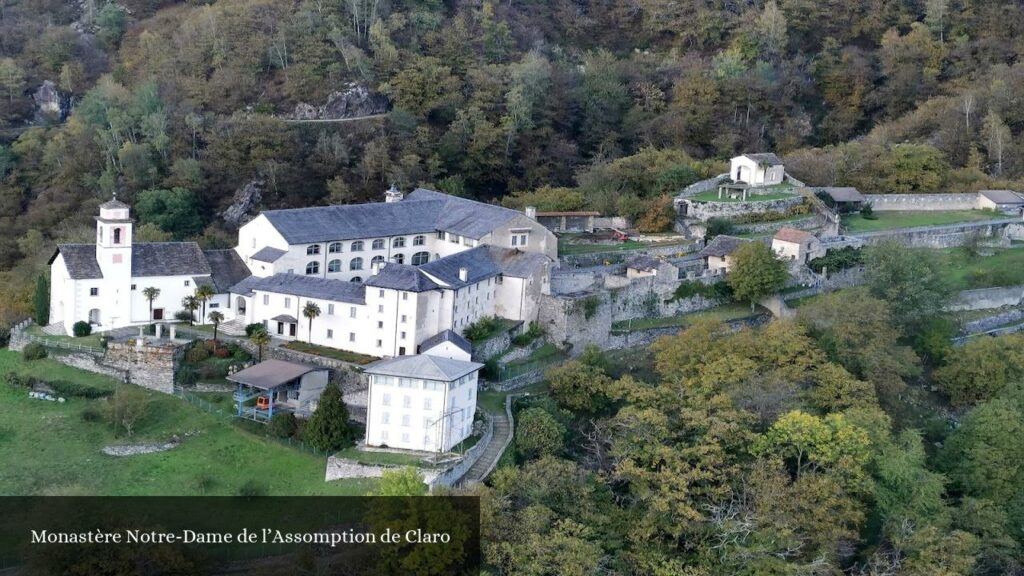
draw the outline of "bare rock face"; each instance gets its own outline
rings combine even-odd
[[[46,79],[39,87],[33,95],[34,100],[36,104],[36,122],[41,123],[49,121],[55,121],[59,122],[65,120],[70,112],[70,98],[59,90],[54,82]]]
[[[390,102],[384,95],[370,91],[367,87],[356,83],[349,83],[344,90],[332,92],[323,106],[315,107],[306,103],[298,103],[291,117],[296,120],[333,120],[369,116],[383,114],[389,110]]]
[[[263,179],[258,178],[250,181],[236,191],[231,205],[220,214],[229,226],[237,228],[251,220],[255,217],[255,210],[262,200],[262,193],[265,183]]]

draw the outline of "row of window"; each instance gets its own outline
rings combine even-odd
[[[429,252],[416,252],[411,259],[411,264],[415,266],[423,265],[429,261]],[[327,264],[327,273],[333,273],[342,272],[343,268],[343,262],[339,259],[332,259]],[[306,264],[305,274],[310,275],[320,274],[320,263],[317,261],[312,261]],[[361,257],[357,257],[350,260],[348,269],[351,271],[362,270],[364,261]],[[371,267],[377,264],[383,263],[385,260],[383,256],[378,255],[373,257],[370,262]],[[404,264],[404,255],[400,254],[396,254],[393,258],[394,263]]]
[[[339,253],[343,252],[343,242],[333,242],[327,245],[328,253]],[[385,248],[387,242],[383,239],[374,239],[371,244],[371,250],[381,250]],[[393,248],[402,248],[406,246],[406,237],[395,237],[391,243]],[[364,241],[360,240],[351,242],[350,249],[351,252],[358,252],[364,250]],[[315,255],[321,253],[321,245],[314,244],[307,247],[307,255]],[[425,236],[420,235],[413,237],[412,246],[421,246],[425,245]]]
[[[451,419],[453,424],[462,424],[466,419],[466,415],[460,411],[455,413],[451,414]],[[424,429],[428,429],[434,427],[438,422],[438,420],[429,416],[424,416],[422,419]],[[401,417],[401,426],[406,427],[411,426],[412,416],[404,413]],[[381,413],[381,424],[387,425],[390,424],[390,413],[385,411]]]
[[[402,408],[412,409],[412,397],[408,395],[403,395],[402,400]],[[423,410],[432,410],[434,402],[432,398],[423,398]],[[388,393],[382,394],[382,406],[391,406],[392,396]]]

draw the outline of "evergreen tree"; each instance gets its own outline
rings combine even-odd
[[[728,277],[728,282],[738,300],[746,300],[750,302],[752,311],[757,301],[780,290],[785,284],[788,277],[785,263],[776,258],[768,246],[760,242],[749,242],[737,250],[734,256],[735,264]]]
[[[349,427],[349,414],[343,399],[340,387],[335,382],[330,382],[325,389],[320,399],[316,410],[307,423],[304,433],[305,441],[318,450],[329,451],[336,451],[350,444],[352,433]]]
[[[45,326],[49,323],[50,305],[49,282],[45,275],[38,275],[35,291],[33,298],[34,314],[34,321],[40,326]]]

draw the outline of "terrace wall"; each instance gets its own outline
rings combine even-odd
[[[685,217],[706,221],[713,218],[732,219],[752,214],[765,213],[785,213],[804,202],[804,198],[798,194],[791,197],[773,200],[757,201],[753,200],[730,202],[706,201],[699,202],[688,199],[683,200],[686,210]]]
[[[872,194],[866,195],[874,211],[946,211],[975,209],[979,207],[977,193],[956,193],[954,194]]]
[[[1002,236],[1009,226],[1019,226],[1019,219],[1005,219],[966,223],[887,230],[860,233],[850,235],[861,239],[867,244],[873,244],[892,239],[897,240],[912,247],[937,248],[949,248],[963,245],[968,239],[977,236],[992,238]]]

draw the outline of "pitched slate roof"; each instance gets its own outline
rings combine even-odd
[[[227,377],[228,380],[265,390],[271,389],[286,384],[309,373],[328,369],[321,367],[273,359],[269,359],[239,371]]]
[[[68,272],[71,279],[79,280],[86,279],[102,279],[103,275],[96,258],[96,246],[92,244],[60,244],[48,262],[51,265],[58,255],[62,255]]]
[[[386,263],[378,273],[366,279],[365,285],[374,287],[387,288],[413,292],[421,292],[438,288],[440,287],[416,267],[408,265],[393,263]]]
[[[132,277],[160,276],[182,276],[211,275],[211,269],[202,251],[195,242],[155,242],[151,243],[133,243],[132,248]]]
[[[550,259],[543,254],[493,246],[487,246],[492,260],[504,276],[519,278],[528,278],[541,266]]]
[[[221,250],[204,250],[203,253],[211,270],[212,281],[218,293],[226,293],[230,287],[250,276],[250,271],[234,249],[223,249]]]
[[[254,253],[251,257],[254,260],[262,262],[271,263],[275,262],[288,252],[280,249],[267,246]]]
[[[474,248],[439,259],[420,266],[419,269],[449,287],[458,288],[473,284],[502,273],[502,270],[492,258],[489,246],[482,245]],[[460,279],[459,274],[461,268],[466,268],[468,278],[464,281]]]
[[[372,374],[416,378],[440,381],[452,381],[478,370],[483,366],[483,364],[421,354],[420,355],[402,356],[381,360],[370,364],[365,367],[365,372]]]
[[[130,207],[128,205],[116,199],[116,197],[100,205],[99,208],[104,209],[127,209]]]
[[[298,244],[428,233],[441,230],[476,239],[481,238],[499,226],[520,215],[517,211],[425,189],[416,189],[400,202],[355,204],[266,211],[262,213],[290,244]]]
[[[982,190],[978,193],[996,204],[1020,204],[1024,203],[1024,197],[1014,191],[1008,190]]]
[[[441,332],[423,341],[420,345],[420,350],[426,351],[444,342],[449,342],[464,351],[471,354],[473,349],[472,344],[462,336],[450,329]]]
[[[643,271],[657,270],[661,266],[661,261],[649,255],[641,254],[629,259],[626,263],[627,268]]]
[[[773,237],[773,239],[785,242],[799,244],[816,238],[814,235],[808,232],[788,227],[782,227]]]
[[[294,274],[276,274],[268,277],[247,279],[229,289],[233,293],[244,294],[257,290],[297,296],[357,304],[365,304],[365,286],[359,283]]]
[[[718,235],[699,252],[699,256],[704,257],[712,256],[715,257],[723,257],[731,254],[737,249],[744,244],[750,242],[750,240],[726,235]]]
[[[753,160],[759,164],[772,166],[781,165],[784,163],[773,153],[747,153],[742,156]]]
[[[818,187],[817,189],[826,194],[835,202],[862,202],[867,199],[854,187]]]
[[[271,318],[272,321],[282,322],[289,323],[297,323],[297,319],[293,316],[286,314],[282,314]]]

